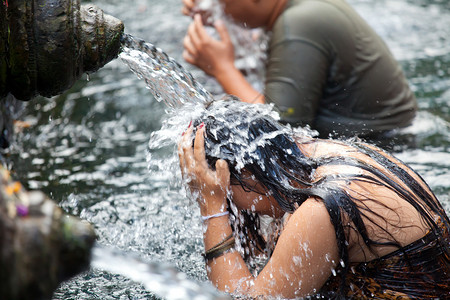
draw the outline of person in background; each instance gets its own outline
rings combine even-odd
[[[417,102],[401,68],[382,39],[349,4],[341,0],[218,0],[223,7],[225,14],[237,22],[249,28],[261,27],[268,31],[271,37],[269,42],[265,84],[263,94],[255,90],[235,65],[234,48],[227,29],[221,20],[217,20],[214,24],[220,38],[213,38],[207,31],[202,21],[202,13],[196,7],[198,0],[183,0],[183,14],[193,16],[193,20],[184,39],[184,48],[183,57],[187,62],[196,66],[217,80],[226,93],[237,96],[243,101],[253,103],[274,103],[281,114],[282,120],[295,126],[309,125],[320,133],[320,137],[350,137],[355,135],[376,139],[390,134],[393,130],[411,125],[417,110]]]
[[[278,122],[260,106],[236,101],[213,101],[191,123],[182,136],[178,150],[183,178],[199,205],[204,225],[203,235],[205,250],[204,256],[209,279],[221,290],[252,298],[262,296],[297,298],[314,295],[323,299],[448,299],[450,295],[450,219],[429,187],[417,173],[397,159],[379,148],[359,141],[350,142],[312,138]],[[253,273],[251,261],[262,254],[269,258],[263,268]],[[275,227],[262,226],[262,217],[273,217]]]

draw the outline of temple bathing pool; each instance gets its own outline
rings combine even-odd
[[[160,130],[168,115],[168,105],[163,101],[157,101],[143,81],[138,78],[121,59],[116,59],[97,72],[81,79],[67,92],[51,99],[38,98],[27,103],[22,119],[32,125],[20,131],[10,152],[10,159],[17,178],[29,189],[41,189],[65,210],[93,223],[97,233],[100,247],[95,249],[93,269],[62,284],[54,295],[54,299],[161,299],[135,278],[118,275],[120,270],[105,271],[102,266],[109,261],[111,265],[120,266],[114,255],[107,251],[101,252],[104,248],[132,254],[134,259],[152,262],[174,279],[178,271],[185,280],[200,284],[207,280],[201,255],[203,247],[199,213],[196,203],[188,199],[180,186],[175,147],[170,138],[164,140],[164,134],[173,138],[174,133]],[[418,99],[420,110],[415,123],[407,130],[416,137],[415,145],[395,148],[395,155],[410,165],[423,176],[450,214],[450,3],[445,0],[348,0],[385,40],[402,66]],[[105,12],[123,20],[126,32],[151,43],[162,49],[187,70],[213,95],[222,93],[216,83],[182,60],[182,41],[190,19],[181,14],[181,0],[93,0]],[[178,291],[183,282],[167,280],[166,291]],[[249,60],[249,73],[261,62]]]

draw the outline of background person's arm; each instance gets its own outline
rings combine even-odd
[[[205,29],[199,14],[195,14],[193,23],[189,26],[187,34],[184,40],[184,48],[183,57],[187,62],[196,66],[217,80],[227,94],[236,96],[245,102],[254,103],[264,103],[264,96],[252,87],[241,72],[235,66],[234,48],[227,30],[223,22],[219,21],[215,22],[215,27],[220,36],[220,40],[215,39],[208,34]]]
[[[329,59],[325,53],[314,45],[305,40],[293,40],[289,39],[281,41],[271,46],[266,70],[265,97],[267,103],[274,103],[280,111],[282,119],[289,122],[313,125],[323,97],[323,92],[328,79],[329,65]]]

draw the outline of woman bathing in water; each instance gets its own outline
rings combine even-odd
[[[373,146],[357,141],[349,142],[316,139],[295,132],[289,127],[282,126],[259,106],[235,101],[215,101],[188,127],[179,144],[179,154],[182,173],[192,193],[197,199],[205,227],[204,234],[205,258],[209,280],[220,290],[250,297],[267,296],[295,298],[313,295],[327,299],[450,299],[450,221],[434,194],[420,176],[396,158]],[[270,258],[257,275],[249,268],[248,262],[264,253]],[[279,230],[271,232],[262,226],[261,221],[264,214],[283,224]]]

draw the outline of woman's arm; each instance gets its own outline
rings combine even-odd
[[[339,262],[339,258],[335,232],[328,213],[323,203],[314,199],[310,198],[301,205],[291,216],[279,238],[273,254],[268,263],[255,280],[251,294],[256,295],[261,294],[280,295],[287,298],[302,297],[319,291]]]
[[[326,209],[323,203],[310,198],[298,208],[289,220],[279,239],[272,256],[268,263],[256,278],[253,278],[244,261],[237,251],[231,250],[218,257],[207,261],[207,270],[209,278],[220,290],[240,293],[251,296],[266,295],[278,296],[289,298],[305,296],[319,290],[337,265],[339,260],[335,232]],[[229,173],[227,165],[223,160],[219,160],[216,165],[216,171],[211,170],[208,166],[205,159],[203,129],[198,130],[195,139],[194,148],[192,148],[192,128],[189,128],[179,146],[180,163],[184,174],[191,178],[191,188],[200,188],[201,199],[199,203],[202,215],[209,215],[226,210],[226,190],[229,184]],[[227,215],[207,220],[207,229],[204,234],[205,249],[209,250],[220,242],[232,232]]]
[[[339,262],[335,232],[326,209],[322,203],[310,198],[292,215],[278,241],[273,254],[268,263],[256,278],[253,278],[239,253],[235,251],[226,253],[220,257],[207,262],[207,267],[208,276],[212,283],[221,290],[229,292],[236,292],[255,297],[261,295],[279,296],[286,298],[304,297],[319,291]],[[231,232],[231,228],[227,217],[220,217],[220,219],[212,219],[204,235],[205,249],[211,248]]]

